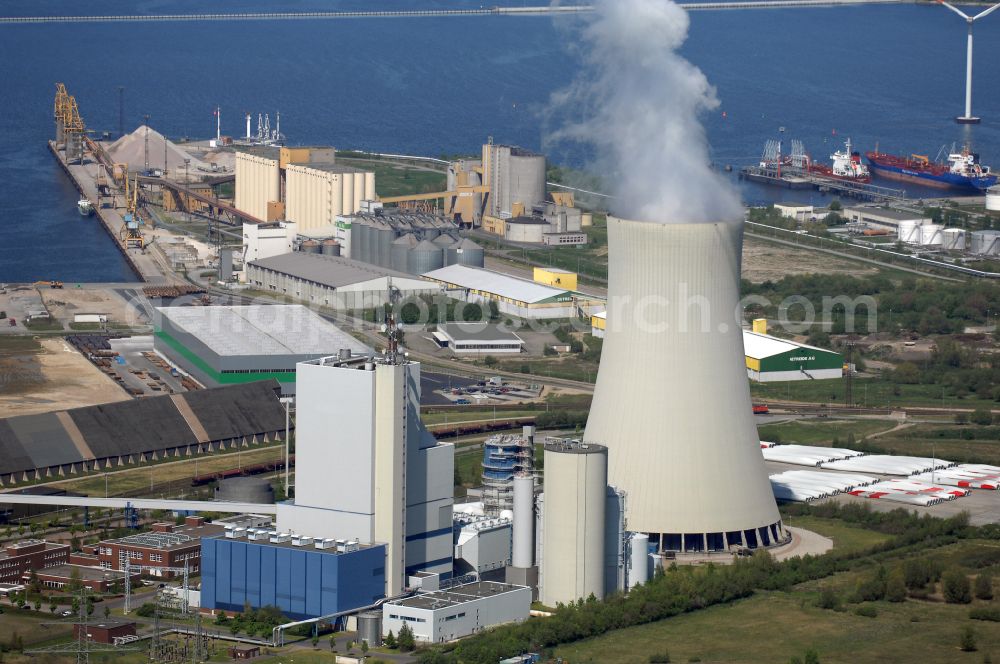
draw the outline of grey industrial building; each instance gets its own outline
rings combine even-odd
[[[369,348],[302,305],[253,305],[249,306],[160,307],[154,342],[155,350],[207,386],[213,386],[273,378],[280,382],[285,393],[294,393],[296,363],[339,353],[341,349],[350,349],[355,355],[372,353]]]
[[[389,303],[389,284],[404,297],[430,295],[440,292],[439,287],[408,274],[343,257],[308,253],[299,251],[248,263],[246,269],[247,283],[258,289],[277,293],[306,302],[336,309],[365,309]]]
[[[457,353],[521,353],[524,344],[523,340],[511,331],[502,329],[498,326],[480,322],[468,322],[464,323],[446,323],[438,325],[436,330],[432,334],[436,342],[443,347],[450,348]]]
[[[338,218],[338,223],[350,223],[349,255],[353,259],[402,273],[417,275],[451,264],[458,263],[482,267],[485,258],[483,249],[470,240],[459,238],[457,225],[442,217],[433,214],[401,212],[395,213],[382,210],[374,214],[361,214]]]

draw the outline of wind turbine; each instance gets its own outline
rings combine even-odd
[[[981,121],[979,117],[972,116],[971,111],[973,54],[973,26],[975,21],[984,17],[1000,7],[999,3],[974,16],[970,16],[944,0],[936,0],[940,3],[966,20],[968,26],[967,55],[966,91],[965,106],[965,114],[956,118],[956,122],[963,124],[977,124]]]

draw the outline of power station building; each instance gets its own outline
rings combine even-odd
[[[423,571],[449,578],[453,568],[452,516],[454,465],[454,445],[437,442],[420,421],[420,365],[400,358],[351,357],[348,353],[298,364],[295,501],[278,505],[278,527],[280,531],[354,540],[362,544],[385,543],[385,592],[390,596],[400,593],[412,573]]]
[[[630,531],[647,534],[657,552],[724,552],[735,546],[754,548],[787,541],[763,461],[753,419],[741,332],[732,319],[738,300],[742,236],[740,223],[658,223],[628,220],[609,216],[609,303],[613,304],[606,321],[602,360],[583,440],[608,447],[608,482],[626,495],[625,518]],[[546,484],[554,481],[546,458]],[[546,489],[545,508],[548,512],[551,488]],[[702,304],[692,314],[692,297]],[[662,306],[646,306],[653,300]]]
[[[224,535],[201,539],[201,604],[203,608],[237,612],[243,611],[246,605],[253,607],[276,606],[287,616],[298,619],[327,615],[371,605],[385,596],[385,545],[338,544],[329,540],[256,529],[234,529]]]
[[[295,393],[295,365],[302,361],[336,353],[346,348],[357,354],[370,353],[369,348],[302,305],[252,305],[246,306],[157,307],[159,319],[155,332],[154,349],[208,387],[270,379],[277,379],[286,393]]]

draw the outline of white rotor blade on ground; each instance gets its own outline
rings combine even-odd
[[[978,14],[970,19],[974,21],[984,17],[999,8],[1000,8],[1000,3],[998,3]]]
[[[944,2],[944,0],[937,0],[939,4],[941,4],[962,17],[967,20],[975,20],[967,14],[947,2]]]

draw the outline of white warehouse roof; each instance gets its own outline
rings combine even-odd
[[[157,311],[174,326],[195,337],[219,356],[269,355],[325,355],[347,347],[356,355],[369,355],[373,350],[302,305],[251,305],[240,306],[158,307]]]
[[[491,294],[530,304],[565,296],[573,292],[544,285],[528,280],[518,278],[480,268],[476,268],[458,264],[454,264],[428,272],[422,275],[426,278],[455,285],[460,287]]]
[[[802,348],[809,349],[821,353],[833,353],[833,351],[777,338],[772,336],[757,333],[743,329],[743,340],[746,356],[755,359],[762,359]]]

